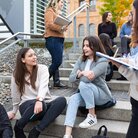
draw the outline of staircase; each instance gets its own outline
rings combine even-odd
[[[76,138],[91,138],[91,136],[96,134],[99,127],[103,124],[107,126],[108,130],[108,136],[111,138],[124,138],[128,128],[129,122],[131,118],[131,106],[129,100],[128,91],[130,82],[126,81],[119,81],[115,79],[121,75],[116,71],[114,71],[113,79],[107,83],[111,90],[113,95],[117,100],[117,104],[113,107],[103,110],[96,111],[98,122],[96,125],[88,129],[83,129],[78,127],[78,124],[85,119],[85,116],[79,112],[78,113],[75,126],[73,130],[73,137]],[[71,64],[74,64],[80,55],[80,51],[82,51],[78,48],[77,53],[72,51],[68,51],[68,56],[66,52],[65,54],[68,58],[64,59],[63,63],[60,69],[61,82],[69,86],[69,88],[67,89],[52,89],[50,90],[53,96],[65,96],[68,101],[69,98],[77,88],[77,84],[71,83],[69,81],[68,77],[73,68]],[[65,128],[64,123],[66,108],[65,110],[48,128],[43,131],[41,136],[39,137],[42,138],[46,138],[44,137],[51,138],[62,138],[64,134]],[[11,76],[9,75],[8,77],[8,75],[4,77],[0,75],[0,81],[2,81],[6,83],[10,83],[10,80]],[[28,133],[31,129],[36,123],[36,122],[32,123],[29,123],[24,130],[28,136]],[[16,117],[12,122],[13,127],[15,122],[19,117],[20,117],[18,113]],[[51,85],[53,84],[51,79],[50,81]]]
[[[0,17],[0,41],[1,41],[13,35],[14,34],[12,30],[11,29],[2,16],[1,14]]]
[[[114,97],[116,97],[117,101],[117,103],[114,107],[100,111],[97,111],[98,123],[98,124],[88,129],[82,129],[78,127],[78,124],[85,118],[80,114],[78,114],[75,127],[73,133],[74,138],[89,138],[93,135],[95,135],[99,127],[104,124],[105,125],[106,125],[108,129],[108,133],[110,138],[125,138],[125,135],[127,131],[130,119],[131,119],[131,105],[130,105],[128,92],[130,83],[127,81],[119,81],[115,79],[121,76],[120,75],[118,72],[119,71],[114,71],[113,79],[107,83],[111,90]],[[74,84],[70,83],[68,77],[72,69],[72,65],[70,64],[74,64],[79,57],[80,55],[80,53],[72,53],[74,52],[68,54],[69,59],[64,61],[62,67],[61,69],[60,67],[60,74],[62,82],[63,83],[69,86],[74,89],[78,88],[77,87],[77,85],[73,83]],[[50,128],[46,131],[48,131],[47,134],[51,134],[56,133],[56,136],[61,137],[63,136],[65,128],[63,125],[65,116],[64,114],[58,117],[57,120],[54,125],[55,129],[54,130]],[[67,98],[68,100],[68,96],[66,96]]]

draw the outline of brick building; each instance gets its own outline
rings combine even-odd
[[[80,6],[85,2],[89,3],[91,5],[89,9],[90,10],[89,15],[89,29],[90,35],[97,34],[97,27],[98,25],[101,21],[101,15],[99,15],[99,11],[97,7],[98,6],[102,5],[101,4],[98,0],[70,0],[69,5],[68,4],[69,13],[70,13],[76,9]],[[82,12],[77,15],[76,20],[76,29],[77,37],[83,37],[87,35],[87,30],[86,26],[87,26],[86,22],[87,18],[86,10],[83,10]],[[66,37],[73,38],[74,33],[74,29],[73,24],[74,26],[73,22],[69,27],[69,29],[67,33],[66,32]]]

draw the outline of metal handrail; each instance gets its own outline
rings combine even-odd
[[[42,36],[43,38],[43,35],[42,34],[38,34],[28,33],[22,32],[18,32],[13,35],[0,42],[0,46],[1,45],[13,38],[19,35],[23,35],[24,37],[24,35],[33,36],[40,36],[38,37]]]
[[[72,20],[76,15],[77,17],[77,13],[78,14],[85,9],[91,6],[87,3],[85,3],[83,4],[79,7],[76,9],[71,13],[67,16],[65,17],[70,19]]]
[[[15,41],[9,45],[1,49],[0,48],[0,53],[1,53],[15,44],[21,41],[21,39],[19,39]]]

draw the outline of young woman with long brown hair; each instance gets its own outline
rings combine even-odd
[[[33,121],[40,120],[40,121],[37,125],[33,127],[29,134],[28,138],[37,138],[44,129],[49,126],[50,123],[54,121],[57,116],[62,112],[66,105],[66,100],[64,97],[60,97],[56,99],[53,100],[48,87],[49,78],[49,74],[47,66],[40,64],[37,63],[37,58],[35,53],[33,49],[29,48],[22,48],[19,52],[17,56],[16,62],[16,66],[12,76],[11,83],[11,92],[13,104],[13,110],[9,112],[8,113],[9,119],[13,119],[15,116],[18,110],[19,109],[21,116],[21,117],[16,123],[14,127],[15,135],[16,138],[26,138],[26,137],[23,130],[27,123]]]
[[[108,12],[103,13],[102,18],[102,24],[101,22],[98,26],[98,35],[102,34],[100,33],[105,33],[109,35],[110,37],[110,39],[113,47],[114,43],[114,39],[117,35],[117,28],[115,23],[113,22],[112,21],[112,13],[107,11]]]

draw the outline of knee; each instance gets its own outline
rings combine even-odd
[[[62,59],[61,61],[59,60],[55,60],[57,61],[53,61],[53,66],[54,64],[55,70],[56,68],[57,70],[62,63]]]
[[[58,68],[62,63],[62,59],[60,60],[58,60],[56,64]]]
[[[122,35],[121,41],[127,40],[127,37],[123,36]]]
[[[58,100],[59,100],[61,105],[62,105],[63,108],[65,108],[67,104],[66,99],[65,97],[59,97]]]
[[[79,87],[80,91],[84,89],[88,88],[86,83],[82,82],[80,82]]]
[[[80,104],[80,98],[75,95],[71,96],[68,102],[69,107],[70,105],[74,107],[78,107]]]
[[[12,138],[13,136],[13,132],[11,127],[7,128],[6,127],[4,131],[3,132],[3,138]]]

